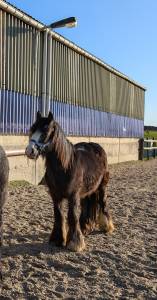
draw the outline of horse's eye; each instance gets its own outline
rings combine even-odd
[[[43,142],[44,141],[46,137],[46,133],[43,132],[40,137],[40,142]]]

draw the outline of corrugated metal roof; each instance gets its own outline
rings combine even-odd
[[[146,90],[146,88],[137,82],[133,80],[127,76],[111,66],[100,59],[91,54],[87,51],[78,46],[74,43],[65,38],[61,35],[49,29],[46,30],[56,39],[65,44],[69,47],[73,49],[83,55],[96,62],[111,72],[123,78],[137,86],[144,90]],[[19,9],[15,6],[6,1],[2,0],[0,0],[0,8],[16,16],[27,23],[39,29],[39,30],[43,30],[46,25],[45,25],[26,13]]]

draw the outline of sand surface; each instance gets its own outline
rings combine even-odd
[[[56,299],[157,299],[157,159],[145,162],[139,162],[123,163],[118,165],[110,166],[109,198],[108,199],[116,229],[112,235],[105,235],[100,232],[95,232],[86,238],[86,250],[82,253],[74,253],[62,248],[53,247],[48,244],[48,240],[53,224],[53,210],[51,200],[44,186],[21,185],[15,187],[9,186],[9,196],[8,201],[5,206],[4,219],[3,272],[4,270],[4,282],[1,294],[0,299],[20,300],[27,299],[38,300]]]

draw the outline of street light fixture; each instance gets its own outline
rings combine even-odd
[[[44,26],[43,30],[44,29],[50,28],[52,29],[64,27],[70,28],[78,26],[77,25],[77,21],[75,17],[70,17],[65,19],[64,19],[54,22],[49,25]]]
[[[68,17],[70,18],[63,19],[50,24],[51,25],[46,26],[53,29],[55,28],[64,27],[70,27],[68,28],[76,27],[77,23],[77,21],[75,17]]]

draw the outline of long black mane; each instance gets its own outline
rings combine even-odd
[[[54,127],[54,131],[52,143],[53,144],[53,148],[56,154],[58,159],[61,163],[64,170],[65,170],[71,167],[72,164],[74,159],[74,147],[70,141],[66,138],[65,134],[58,123],[55,120]],[[51,129],[52,128],[48,129],[51,130]]]

